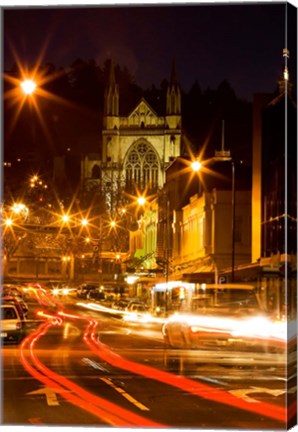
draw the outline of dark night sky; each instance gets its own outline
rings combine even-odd
[[[169,78],[172,60],[175,56],[179,81],[186,92],[196,80],[202,88],[215,88],[226,78],[240,97],[252,99],[253,93],[273,91],[281,74],[283,62],[282,51],[285,45],[285,3],[268,3],[259,4],[246,2],[241,4],[202,4],[122,6],[63,6],[57,7],[41,6],[33,8],[8,7],[3,11],[4,69],[9,69],[13,64],[12,45],[23,63],[33,65],[44,48],[44,62],[50,62],[57,66],[68,66],[78,58],[86,59],[95,58],[101,66],[106,58],[111,58],[122,67],[126,66],[135,77],[136,83],[143,87],[159,86],[163,78]],[[289,66],[296,65],[296,57],[292,51]]]

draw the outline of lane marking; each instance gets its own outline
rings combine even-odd
[[[110,373],[110,371],[102,366],[102,365],[97,362],[92,360],[88,358],[83,358],[82,361],[83,362],[92,367],[96,369],[98,369],[104,372]]]
[[[47,387],[26,393],[28,395],[45,394],[48,406],[58,406],[60,405],[57,399],[56,392],[57,392],[56,388],[55,390],[51,388]]]
[[[149,411],[150,409],[141,403],[139,402],[124,390],[122,388],[118,387],[112,383],[109,379],[100,377],[102,378],[98,378],[107,384],[119,393],[124,397],[130,402],[139,408],[140,410]]]
[[[250,403],[260,403],[260,401],[249,396],[248,395],[248,394],[255,393],[265,393],[270,394],[276,397],[286,393],[286,390],[278,389],[274,389],[259,387],[250,387],[252,388],[246,389],[229,390],[229,393],[233,394],[235,396],[243,399]]]
[[[227,386],[227,383],[223,381],[221,381],[215,378],[207,377],[199,375],[197,376],[195,376],[195,378],[200,380],[209,382],[225,386],[226,384]]]

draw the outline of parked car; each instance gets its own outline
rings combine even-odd
[[[87,299],[87,297],[90,292],[95,290],[98,289],[98,285],[96,284],[84,284],[80,285],[76,292],[76,294],[78,298]]]
[[[22,340],[23,334],[23,324],[17,309],[15,305],[7,303],[7,304],[0,304],[1,321],[0,328],[1,341],[6,342],[14,342],[18,343]]]
[[[20,298],[10,296],[6,296],[1,299],[2,304],[13,304],[16,308],[18,312],[21,319],[23,320],[27,318],[28,310],[29,310],[27,304]]]
[[[8,296],[14,296],[23,297],[23,294],[21,289],[14,285],[8,284],[3,284],[5,285],[1,285],[0,291],[0,295],[1,297]]]
[[[89,290],[86,296],[87,299],[94,300],[103,300],[105,299],[105,295],[102,289],[97,287],[97,288]]]

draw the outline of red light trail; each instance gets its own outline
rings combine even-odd
[[[53,324],[60,325],[59,318],[52,316],[51,321],[40,325],[39,329],[26,338],[22,343],[20,347],[21,355],[21,360],[24,367],[33,377],[40,381],[45,385],[54,389],[70,402],[75,405],[87,411],[96,417],[100,418],[103,421],[114,426],[138,426],[156,428],[166,427],[165,426],[134,413],[95,395],[85,390],[71,381],[57,374],[46,367],[36,356],[34,349],[37,342],[48,330]],[[29,355],[31,365],[27,358]]]
[[[89,319],[89,323],[84,334],[84,340],[91,350],[102,359],[115,367],[129,371],[180,389],[197,396],[244,410],[256,413],[282,422],[286,422],[286,409],[281,407],[262,402],[252,405],[248,402],[222,390],[212,388],[212,392],[210,392],[210,387],[199,382],[163,371],[125,359],[112,351],[105,345],[100,342],[96,339],[95,330],[97,325],[97,321]],[[72,318],[83,318],[61,313],[58,315]]]
[[[110,424],[120,426],[166,427],[122,408],[85,390],[71,381],[53,372],[40,362],[36,356],[34,349],[39,339],[46,334],[51,326],[63,324],[61,318],[85,321],[87,325],[83,337],[85,344],[101,359],[115,367],[171,386],[196,396],[267,417],[285,423],[288,417],[295,413],[295,403],[288,408],[288,415],[286,408],[263,402],[253,405],[246,401],[237,397],[229,392],[211,387],[205,384],[145,365],[128,360],[115,353],[98,340],[96,333],[98,321],[92,318],[69,314],[61,311],[56,315],[43,314],[51,320],[41,325],[36,332],[28,336],[21,345],[21,358],[24,368],[34,377],[45,384],[57,390],[64,398]],[[32,364],[27,360],[28,353]],[[29,350],[25,347],[29,346]]]

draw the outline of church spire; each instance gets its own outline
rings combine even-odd
[[[288,59],[290,58],[290,54],[288,49],[284,47],[283,52],[284,63],[283,68],[283,74],[281,78],[278,83],[279,85],[279,93],[281,94],[286,93],[290,93],[292,88],[292,84],[290,81],[288,66]]]
[[[104,107],[106,116],[118,116],[119,114],[119,90],[117,82],[116,84],[114,65],[113,61],[111,59],[110,64],[109,77],[107,85],[105,92],[105,102]]]
[[[180,87],[177,80],[176,64],[175,59],[173,59],[172,64],[171,74],[170,81],[168,87],[167,93],[166,110],[167,115],[180,115],[181,113],[181,94]]]

